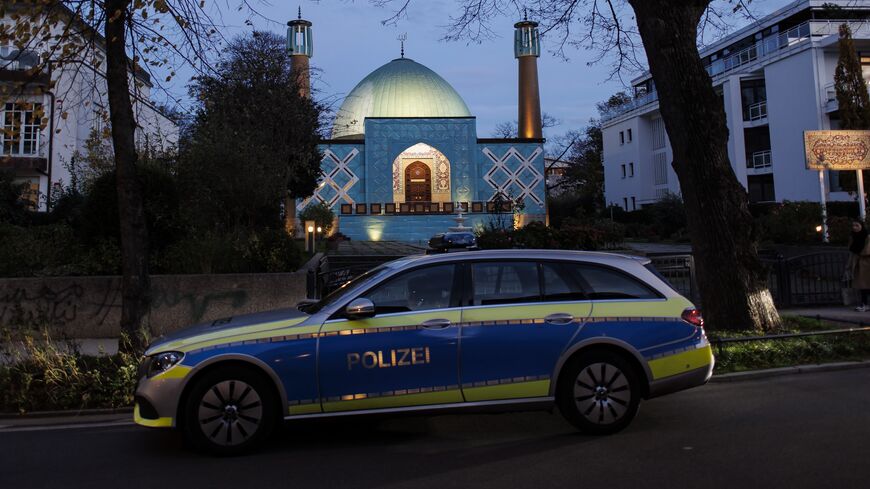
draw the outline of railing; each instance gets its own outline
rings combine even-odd
[[[822,304],[842,304],[842,288],[851,285],[842,281],[849,253],[845,251],[832,251],[830,252],[813,253],[787,258],[776,256],[763,256],[762,261],[768,269],[768,287],[777,306],[787,306]],[[672,286],[680,293],[694,301],[699,302],[698,288],[695,278],[694,261],[689,254],[650,256],[653,266],[670,281]]]
[[[847,328],[831,330],[772,335],[725,338],[710,337],[709,341],[717,350],[719,358],[723,356],[723,345],[733,343],[742,343],[758,341],[782,340],[812,336],[838,335],[870,332],[870,327],[861,326],[857,328]]]
[[[753,152],[747,162],[747,167],[754,169],[760,169],[769,168],[772,166],[771,155],[771,150],[766,150],[762,151]]]
[[[866,31],[870,28],[870,24],[860,21],[833,20],[825,21],[814,21],[805,22],[776,35],[762,39],[752,45],[721,59],[717,60],[706,66],[706,70],[711,77],[715,77],[768,56],[772,55],[812,38],[838,34],[839,26],[845,23],[850,25],[854,34],[859,30]],[[635,99],[624,105],[610,110],[600,116],[603,123],[634,110],[657,101],[657,96],[653,98],[646,98],[655,93],[655,92]]]
[[[744,121],[756,121],[767,117],[767,109],[766,100],[750,105],[747,107],[744,113]]]

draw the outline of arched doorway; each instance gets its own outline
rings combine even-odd
[[[405,170],[405,202],[430,202],[432,199],[431,182],[431,171],[427,164],[420,161],[415,161],[407,166]]]
[[[440,203],[452,201],[451,180],[451,169],[449,160],[438,149],[421,142],[405,149],[393,160],[392,177],[393,202],[397,204],[407,202],[425,202]],[[409,175],[414,172],[412,165],[418,168],[422,163],[429,172],[421,171],[419,176]],[[417,180],[424,179],[429,179],[428,187],[421,185],[425,182],[410,182],[411,179]],[[412,191],[406,185],[410,183],[418,183]],[[429,191],[426,195],[420,195],[425,189]],[[411,194],[418,195],[418,198],[412,198]]]

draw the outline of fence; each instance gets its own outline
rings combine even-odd
[[[762,261],[768,270],[768,286],[778,307],[808,305],[837,304],[842,303],[842,289],[851,285],[842,281],[848,258],[848,251],[831,251],[788,257],[773,255],[762,256]],[[691,254],[650,256],[653,265],[664,277],[668,279],[677,291],[696,302],[700,302],[695,274],[694,260]]]
[[[778,307],[809,305],[838,304],[842,302],[842,289],[851,285],[843,282],[843,275],[848,259],[848,251],[832,251],[806,254],[787,258],[777,255],[762,255],[762,261],[768,270],[768,286]],[[398,258],[394,256],[373,255],[369,256],[338,256],[324,257],[317,269],[308,272],[308,298],[319,298],[338,287],[343,283],[382,263]],[[680,293],[696,303],[701,303],[696,279],[694,259],[691,254],[650,254],[650,258],[654,267]]]

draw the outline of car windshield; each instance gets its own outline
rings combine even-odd
[[[384,264],[374,268],[346,282],[339,287],[328,294],[319,301],[313,304],[303,306],[299,309],[308,314],[313,314],[320,311],[325,307],[332,304],[341,298],[347,291],[352,289],[357,285],[377,275],[388,267]]]

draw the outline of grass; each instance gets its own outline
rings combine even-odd
[[[73,348],[61,347],[44,332],[41,338],[24,336],[21,350],[3,352],[12,360],[0,365],[0,412],[24,413],[32,411],[59,410],[76,410],[92,408],[114,408],[132,405],[137,371],[138,356],[125,353],[108,356],[84,356]]]
[[[725,373],[799,365],[862,360],[870,358],[870,332],[856,332],[845,334],[811,336],[774,340],[761,340],[748,342],[723,344],[721,350],[714,344],[714,353],[716,357],[715,373],[720,374]],[[783,334],[803,332],[812,332],[844,328],[844,326],[832,322],[793,316],[783,316],[783,328],[774,334]],[[729,331],[719,335],[710,333],[711,341],[718,337],[727,338],[749,337],[758,336],[756,331]]]

